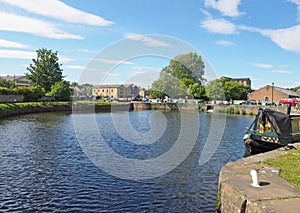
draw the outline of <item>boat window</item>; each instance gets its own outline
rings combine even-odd
[[[257,116],[251,125],[250,124],[249,130],[253,130],[254,131],[258,129],[259,129],[258,122],[257,123],[258,119]]]
[[[275,120],[273,116],[268,116],[268,121],[270,124],[270,131],[274,131],[275,128],[275,130],[278,134],[282,134],[281,133],[279,126],[278,126],[276,121]]]

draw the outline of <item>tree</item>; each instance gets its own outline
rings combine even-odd
[[[170,61],[169,65],[165,67],[161,70],[160,77],[157,81],[153,82],[152,87],[152,92],[156,91],[155,95],[160,95],[156,92],[158,91],[170,97],[175,98],[182,97],[192,93],[193,97],[196,93],[196,97],[201,96],[200,92],[205,91],[200,89],[200,86],[204,84],[202,82],[206,80],[203,78],[204,72],[204,64],[201,57],[194,53],[185,54],[176,56]]]
[[[163,93],[165,97],[166,96],[173,98],[177,98],[185,95],[186,88],[185,87],[179,80],[179,79],[167,73],[161,72],[160,77],[157,81],[153,82],[152,85],[151,89],[161,96]]]
[[[223,100],[225,99],[223,87],[222,82],[218,79],[214,80],[213,80],[209,82],[206,88],[207,93],[208,97],[212,100]]]
[[[0,87],[11,88],[15,85],[14,84],[12,81],[8,81],[0,77]]]
[[[52,52],[52,50],[49,50],[45,48],[41,48],[36,51],[37,53],[37,58],[32,60],[33,63],[26,69],[30,72],[26,74],[27,79],[29,79],[32,86],[40,87],[44,88],[46,92],[50,91],[52,86],[57,82],[62,81],[64,77],[62,74],[62,70],[63,71],[60,67],[61,66],[58,62],[58,53],[56,52]]]
[[[246,100],[247,98],[247,94],[252,91],[251,90],[250,87],[246,86],[243,85],[236,82],[231,81],[229,78],[223,77],[220,80],[222,83],[225,96],[225,99],[229,101],[230,100]]]
[[[70,100],[71,92],[70,86],[68,82],[64,81],[60,81],[58,82],[57,82],[51,87],[51,91],[46,94],[48,96],[54,96],[57,101],[68,101]]]
[[[162,69],[162,72],[168,73],[175,77],[176,77],[180,80],[185,78],[194,81],[191,83],[198,83],[202,85],[204,83],[202,83],[205,79],[203,78],[205,65],[201,57],[202,56],[199,56],[195,53],[188,53],[186,54],[178,55],[173,58],[170,62],[168,66],[167,66]]]
[[[207,92],[210,99],[227,100],[227,101],[232,100],[243,100],[247,99],[247,93],[251,91],[250,87],[245,86],[236,82],[230,81],[230,79],[228,78],[222,77],[221,79],[217,79],[209,82],[207,86]]]
[[[195,83],[190,85],[189,86],[187,90],[188,94],[190,94],[195,98],[203,98],[205,94],[205,87],[199,84],[199,83]]]

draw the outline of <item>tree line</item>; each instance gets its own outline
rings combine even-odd
[[[251,88],[230,80],[230,78],[224,77],[207,82],[205,78],[205,65],[201,56],[192,52],[190,53],[178,55],[171,59],[168,65],[161,70],[159,79],[153,82],[151,87],[148,92],[150,97],[164,99],[165,97],[174,98],[187,98],[185,97],[207,100],[246,100],[248,92],[251,92]],[[26,78],[30,81],[30,87],[15,87],[14,83],[0,78],[0,94],[20,94],[24,95],[24,101],[34,101],[39,99],[44,96],[54,96],[56,100],[62,100],[66,101],[70,100],[71,93],[70,84],[64,79],[63,72],[59,63],[58,52],[54,52],[45,48],[36,50],[37,56],[27,68]],[[92,93],[92,84],[89,87],[89,92]]]
[[[251,92],[251,88],[237,83],[232,81],[228,78],[224,77],[207,82],[207,81],[204,77],[205,65],[203,60],[201,56],[194,53],[188,53],[186,54],[178,55],[171,59],[169,64],[161,70],[160,74],[160,78],[152,83],[152,87],[149,91],[149,95],[153,98],[160,98],[162,99],[166,97],[175,98],[185,98],[186,96],[199,99],[210,100],[247,100],[247,94]]]

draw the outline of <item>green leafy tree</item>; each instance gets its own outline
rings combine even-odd
[[[44,88],[46,92],[50,91],[52,86],[57,82],[62,81],[64,77],[62,74],[62,70],[63,71],[60,67],[61,66],[58,62],[58,53],[56,52],[52,52],[52,50],[49,50],[45,48],[41,48],[36,51],[37,53],[37,57],[36,59],[32,59],[32,63],[26,70],[30,73],[26,73],[27,80],[28,79],[29,79],[32,86],[38,86]]]
[[[194,81],[191,83],[198,83],[202,84],[202,83],[205,79],[203,78],[205,65],[201,57],[195,53],[186,53],[188,54],[184,54],[176,56],[172,59],[171,60],[168,66],[164,67],[162,70],[162,72],[168,73],[177,78],[180,80],[184,79],[188,79]],[[190,85],[185,85],[188,86]]]
[[[60,81],[58,82],[57,82],[51,87],[51,91],[46,94],[48,96],[54,96],[57,101],[68,101],[70,100],[71,92],[70,86],[68,82],[64,81]]]
[[[218,79],[217,79],[209,82],[206,88],[206,90],[208,97],[212,100],[224,100],[225,98],[223,87],[223,86],[222,82]]]
[[[152,83],[152,88],[151,88],[154,92],[155,90],[157,94],[164,94],[164,96],[167,96],[173,98],[177,98],[185,95],[186,91],[184,84],[179,81],[179,79],[167,73],[161,72],[160,77],[158,80]]]
[[[298,87],[290,88],[291,91],[298,92],[300,91],[300,86],[296,86]]]
[[[193,83],[195,84],[190,84],[187,90],[188,94],[192,95],[195,98],[203,98],[205,94],[205,87],[201,85],[198,83]]]
[[[160,91],[154,89],[150,89],[149,88],[148,93],[151,98],[158,98],[163,99],[166,95],[166,94]]]
[[[0,87],[11,88],[15,85],[14,84],[12,81],[8,81],[0,77]]]
[[[239,84],[236,82],[234,82],[228,81],[224,83],[223,86],[224,91],[226,100],[231,100],[229,99],[236,100],[246,100],[247,98],[247,93],[250,92],[250,88],[248,87],[242,86],[244,85]]]
[[[247,98],[247,94],[251,91],[250,87],[245,86],[236,82],[231,81],[229,78],[223,77],[221,79],[217,79],[209,82],[206,89],[208,95],[210,99],[227,100],[227,101],[232,100],[246,100]]]
[[[222,83],[225,96],[225,99],[229,101],[230,100],[246,100],[247,98],[247,94],[252,91],[251,90],[250,87],[246,86],[243,85],[236,82],[232,81],[228,78],[224,77],[223,76],[220,80]]]
[[[174,98],[183,97],[187,95],[191,94],[196,97],[198,97],[201,95],[201,91],[200,87],[205,79],[203,78],[204,72],[204,63],[202,60],[201,56],[199,56],[195,53],[187,53],[189,54],[184,54],[176,56],[170,61],[169,65],[165,67],[161,70],[160,77],[157,81],[153,82],[152,87],[152,92],[156,91],[156,96],[159,95],[157,92],[158,91],[164,94],[169,97]]]

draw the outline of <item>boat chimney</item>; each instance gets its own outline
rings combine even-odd
[[[291,108],[292,104],[289,104],[287,108],[287,113],[289,116],[291,112]]]

